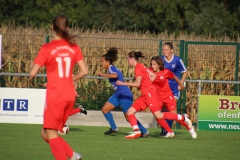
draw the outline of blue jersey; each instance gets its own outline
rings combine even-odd
[[[162,58],[164,61],[164,67],[168,69],[172,72],[180,79],[181,72],[182,73],[187,71],[187,70],[183,62],[180,57],[176,56],[177,55],[172,55],[172,59],[170,61],[166,60],[166,59],[163,55]],[[173,79],[169,79],[169,85],[171,89],[174,87],[178,86],[178,83]]]
[[[110,82],[115,91],[115,93],[119,98],[128,99],[133,99],[133,97],[132,93],[128,87],[129,86],[116,85],[116,81],[118,80],[124,82],[124,80],[123,76],[121,72],[116,66],[110,65],[109,69],[108,70],[108,74],[112,74],[113,73],[117,74],[117,78],[109,78],[109,82]]]

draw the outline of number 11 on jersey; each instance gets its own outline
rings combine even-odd
[[[63,78],[65,75],[65,77],[69,77],[70,72],[71,58],[69,57],[58,57],[57,56],[56,61],[58,64],[58,74],[60,78]],[[63,63],[65,63],[65,68],[63,68]],[[65,69],[65,74],[64,72]]]

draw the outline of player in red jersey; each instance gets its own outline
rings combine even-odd
[[[78,113],[82,113],[86,115],[87,115],[87,111],[82,105],[78,105],[78,107],[74,108],[73,109],[70,113],[69,117],[70,116],[71,116]],[[81,97],[80,96],[77,92],[76,90],[77,86],[77,83],[75,82],[74,81],[75,91],[74,91],[76,99],[77,97]],[[47,83],[44,83],[43,86],[46,87],[47,87]]]
[[[157,99],[157,91],[151,80],[157,77],[156,76],[153,72],[152,72],[147,69],[144,65],[138,62],[140,56],[141,57],[145,58],[142,52],[137,52],[133,51],[128,53],[128,57],[127,57],[129,65],[134,67],[135,69],[135,76],[134,76],[136,80],[133,82],[125,82],[117,81],[117,83],[115,84],[121,85],[125,85],[135,87],[140,87],[141,94],[129,109],[128,108],[127,115],[130,123],[134,131],[129,135],[124,138],[127,138],[132,139],[140,137],[141,133],[137,124],[137,120],[135,115],[134,114],[139,111],[144,109],[148,106],[151,111],[155,117],[159,125],[169,130],[171,130],[167,123],[164,119],[179,120],[185,121],[189,126],[191,129],[192,125],[192,124],[190,120],[184,115],[180,115],[168,112],[162,113],[160,112],[160,108]]]
[[[184,88],[183,84],[175,74],[169,70],[165,68],[164,67],[164,62],[162,58],[158,56],[156,56],[152,58],[150,64],[151,68],[150,70],[154,72],[157,76],[153,82],[154,86],[156,87],[157,91],[158,94],[157,99],[160,105],[160,109],[161,111],[164,104],[168,110],[169,111],[176,114],[177,112],[176,102],[175,101],[174,96],[170,87],[169,86],[168,79],[173,79],[179,84],[179,88],[182,90],[184,90]],[[177,122],[186,127],[189,131],[192,137],[193,138],[197,138],[197,135],[195,131],[194,132],[194,127],[190,128],[188,126],[185,122],[177,120]],[[174,136],[174,135],[174,133],[170,131],[171,132],[167,131],[168,133],[165,135],[168,137]],[[173,135],[168,135],[171,134],[173,134]]]
[[[79,153],[74,152],[67,142],[58,135],[58,130],[61,130],[65,123],[69,115],[73,108],[75,101],[75,91],[74,82],[78,80],[88,74],[88,70],[86,65],[84,59],[81,49],[74,41],[75,36],[70,35],[68,32],[69,28],[69,24],[68,19],[65,15],[56,15],[53,20],[52,29],[54,33],[54,40],[42,46],[35,59],[30,72],[30,76],[33,77],[38,73],[40,67],[45,66],[46,70],[47,77],[48,83],[46,91],[46,99],[44,111],[43,124],[42,136],[45,141],[47,141],[51,149],[51,151],[56,160],[66,160],[68,156],[72,160],[78,160],[83,158]],[[80,71],[76,75],[72,76],[73,67],[77,63],[78,67],[79,65]]]

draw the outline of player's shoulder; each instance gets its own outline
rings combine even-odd
[[[180,57],[174,54],[172,55],[174,56],[173,59],[178,59],[176,60],[182,59]]]
[[[151,67],[146,69],[150,70],[149,71],[153,72],[153,69]]]
[[[166,68],[164,68],[165,72],[168,74],[174,74],[172,71]]]
[[[112,70],[115,71],[119,69],[115,66],[113,65],[110,65],[109,70]]]
[[[117,73],[118,74],[122,72],[116,67],[117,66],[112,65],[111,64],[108,70],[110,73]]]

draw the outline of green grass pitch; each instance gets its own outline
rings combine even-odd
[[[150,135],[146,138],[141,138],[130,140],[123,138],[131,131],[132,131],[130,127],[120,127],[119,133],[107,136],[102,134],[110,128],[108,127],[82,126],[70,126],[70,131],[68,135],[62,136],[72,147],[76,151],[82,154],[84,160],[162,160],[214,160],[212,159],[221,160],[234,160],[240,159],[240,155],[239,151],[240,147],[240,132],[199,131],[197,131],[198,135],[197,139],[192,139],[188,131],[183,129],[174,129],[175,134],[175,138],[164,138],[159,136],[160,129],[149,129]],[[22,160],[52,160],[54,159],[50,151],[48,144],[43,141],[40,136],[41,126],[42,125],[19,124],[0,123],[0,160],[13,160],[17,159]]]

